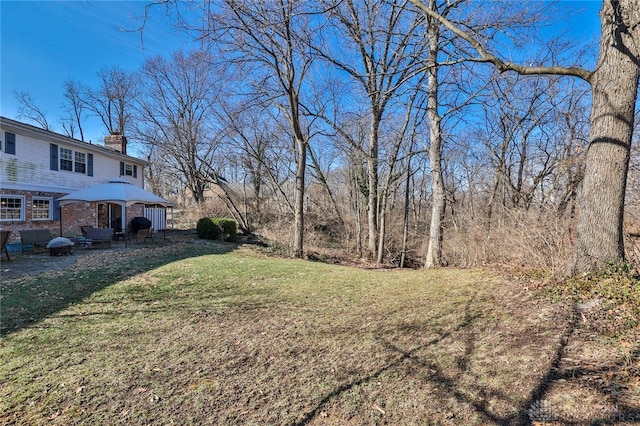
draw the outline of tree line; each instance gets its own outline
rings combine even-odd
[[[150,162],[147,181],[153,191],[170,199],[186,193],[196,206],[206,205],[210,194],[235,218],[241,229],[264,231],[284,239],[293,256],[303,257],[305,245],[336,248],[376,262],[415,263],[429,267],[507,262],[559,268],[574,274],[624,260],[636,241],[624,237],[625,201],[629,223],[637,213],[638,153],[631,143],[635,128],[638,75],[638,0],[604,1],[601,13],[602,33],[599,47],[566,39],[542,37],[541,27],[557,5],[539,2],[520,4],[493,2],[395,0],[277,0],[267,1],[215,0],[198,3],[165,0],[148,4],[145,13],[161,10],[200,42],[198,50],[180,51],[150,59],[136,73],[108,67],[99,71],[101,85],[91,88],[70,80],[63,86],[67,109],[63,127],[68,136],[83,138],[82,124],[89,114],[99,117],[106,131],[123,133],[141,146]],[[23,114],[47,128],[48,124],[27,93],[20,92]]]

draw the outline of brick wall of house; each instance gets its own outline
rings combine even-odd
[[[55,199],[66,194],[61,193],[41,192],[36,192],[12,190],[6,190],[4,189],[0,191],[2,195],[13,196],[23,196],[25,204],[25,220],[21,221],[4,221],[0,222],[0,229],[12,231],[8,242],[15,242],[20,240],[20,230],[33,229],[49,229],[54,237],[60,235],[60,220],[34,220],[32,211],[33,201],[33,197],[42,197]],[[53,217],[56,217],[55,212]]]
[[[61,218],[62,224],[63,235],[67,237],[73,237],[82,235],[80,227],[88,225],[93,226],[97,226],[97,210],[96,203],[82,202],[78,202],[62,206]]]
[[[97,211],[98,213],[97,202],[78,202],[61,206],[61,210],[59,215],[54,213],[54,217],[60,217],[60,220],[33,220],[32,209],[32,204],[33,197],[44,197],[56,199],[66,194],[59,193],[36,192],[9,190],[2,190],[1,193],[8,196],[24,196],[25,204],[25,220],[21,221],[4,221],[0,222],[0,230],[7,230],[11,231],[9,243],[20,241],[20,230],[33,229],[49,229],[53,237],[62,236],[74,238],[81,235],[80,227],[86,225],[97,226],[98,222]],[[126,221],[127,225],[135,216],[144,216],[144,206],[141,204],[136,204],[126,208]]]
[[[79,202],[62,206],[62,227],[64,236],[73,236],[80,235],[80,227],[85,225],[98,226],[98,219],[97,215],[99,202],[84,203],[86,202]],[[144,205],[138,204],[127,207],[125,224],[128,224],[134,216],[142,216],[144,211]]]
[[[135,205],[127,207],[126,218],[126,223],[130,223],[130,222],[134,217],[143,216],[144,216],[144,206],[141,204],[135,204]]]

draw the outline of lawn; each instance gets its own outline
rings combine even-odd
[[[484,270],[374,270],[270,257],[252,248],[193,244],[158,249],[140,265],[135,256],[123,255],[115,262],[89,264],[50,276],[29,277],[2,282],[2,338],[0,350],[0,424],[167,425],[330,425],[523,424],[546,418],[605,422],[631,419],[639,408],[628,401],[631,376],[615,397],[610,388],[573,381],[562,373],[584,347],[570,345],[579,321],[564,305],[545,301],[521,285]],[[628,355],[635,364],[637,353],[611,344],[602,358],[614,363]]]

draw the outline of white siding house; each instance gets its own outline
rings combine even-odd
[[[62,196],[83,188],[106,182],[115,177],[122,177],[136,186],[144,187],[143,170],[147,162],[126,154],[126,138],[119,135],[110,135],[105,138],[105,145],[88,143],[0,116],[0,229],[12,231],[13,241],[19,235],[18,230],[45,228],[50,229],[54,235],[73,235],[78,232],[79,224],[109,227],[110,223],[117,217],[117,212],[107,205],[86,205],[84,209],[72,208],[66,216],[63,211],[61,223],[61,211],[56,200]],[[123,226],[127,218],[120,217]],[[142,214],[142,205],[139,214]]]

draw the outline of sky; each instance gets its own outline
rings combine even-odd
[[[14,93],[18,91],[27,92],[46,115],[54,130],[63,134],[59,121],[63,114],[63,83],[70,79],[87,86],[96,86],[98,82],[97,73],[102,68],[117,67],[131,72],[138,69],[147,58],[162,54],[167,55],[180,48],[187,50],[195,47],[186,35],[175,31],[160,9],[153,9],[142,35],[134,30],[139,28],[145,7],[151,0],[128,1],[122,0],[86,0],[64,1],[0,0],[0,115],[21,121],[17,116],[18,105]],[[567,18],[555,31],[569,33],[579,38],[594,38],[599,36],[598,12],[601,4],[599,0],[585,1],[563,1],[567,11]],[[84,124],[85,140],[96,142],[103,141],[105,133],[103,126],[95,119]],[[570,16],[570,12],[576,12],[576,16]]]
[[[142,35],[134,30],[141,26],[140,18],[148,1],[97,1],[93,0],[55,1],[10,1],[0,0],[0,81],[1,88],[0,115],[21,121],[27,121],[17,117],[18,104],[14,93],[19,90],[29,93],[52,125],[54,132],[63,133],[59,118],[63,116],[63,83],[70,79],[89,86],[96,86],[98,82],[97,73],[103,67],[117,67],[129,71],[137,70],[147,58],[170,53],[180,48],[189,49],[193,47],[186,36],[175,31],[160,9],[153,9]],[[85,127],[85,140],[103,141],[105,131],[96,120]]]

